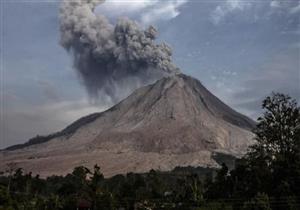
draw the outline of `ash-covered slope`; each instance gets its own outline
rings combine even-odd
[[[198,165],[216,167],[217,163],[212,159],[212,153],[217,151],[238,156],[242,154],[252,142],[253,135],[250,130],[255,126],[253,121],[231,109],[208,91],[199,81],[188,76],[182,74],[164,78],[151,85],[138,89],[128,97],[110,109],[100,114],[93,115],[92,120],[80,120],[70,126],[69,132],[61,132],[53,138],[49,138],[45,142],[15,147],[0,153],[0,157],[4,160],[0,167],[3,168],[6,163],[14,161],[21,167],[43,175],[53,174],[64,174],[76,166],[81,165],[91,166],[96,163],[102,167],[105,175],[110,175],[132,171],[141,172],[153,169],[170,170],[176,166]]]

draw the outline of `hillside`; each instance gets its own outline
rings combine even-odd
[[[18,166],[42,175],[57,174],[65,174],[78,165],[92,166],[97,163],[102,169],[105,175],[110,176],[118,173],[150,171],[150,169],[171,170],[177,166],[192,166],[219,167],[213,157],[216,152],[238,156],[244,153],[249,145],[253,143],[251,130],[255,124],[252,120],[230,108],[207,90],[198,80],[182,74],[164,78],[155,83],[138,89],[125,99],[105,112],[94,114],[80,119],[62,131],[44,138],[32,140],[22,145],[14,146],[0,152],[0,158],[5,161],[0,162],[0,169],[4,168],[7,163],[15,162]]]

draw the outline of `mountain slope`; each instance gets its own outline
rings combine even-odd
[[[0,170],[7,163],[13,161],[20,166],[37,173],[47,175],[52,173],[63,174],[71,170],[74,166],[81,165],[91,166],[97,163],[102,167],[104,174],[109,176],[118,173],[123,173],[131,171],[141,172],[153,169],[169,170],[177,166],[197,165],[214,167],[218,165],[212,158],[213,152],[221,152],[238,156],[244,153],[247,148],[252,142],[253,135],[250,130],[255,126],[253,121],[230,108],[213,95],[197,80],[185,75],[181,74],[175,76],[164,78],[151,85],[138,89],[128,97],[107,111],[91,115],[79,120],[64,130],[42,142],[37,141],[32,144],[28,144],[12,147],[0,153],[1,157],[4,161],[0,166]],[[43,169],[44,165],[48,165],[49,169]]]

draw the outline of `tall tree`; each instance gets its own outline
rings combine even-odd
[[[294,155],[299,152],[300,130],[300,109],[297,105],[296,100],[292,100],[290,96],[279,93],[273,93],[264,100],[263,99],[262,107],[265,111],[262,117],[259,117],[257,127],[254,131],[256,135],[257,144],[251,148],[254,153],[261,154],[263,153],[271,159],[269,160],[273,160],[283,155],[284,156]]]

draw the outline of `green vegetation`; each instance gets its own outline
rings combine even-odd
[[[73,172],[64,176],[53,176],[43,179],[30,173],[24,174],[22,169],[5,171],[0,178],[0,210],[58,210],[91,209],[96,210],[129,209],[146,209],[211,210],[241,209],[246,210],[263,210],[300,209],[300,109],[295,101],[285,94],[274,94],[263,101],[263,108],[266,112],[258,120],[257,126],[254,131],[256,135],[256,143],[243,158],[236,160],[235,166],[231,171],[224,162],[221,168],[215,172],[211,169],[195,168],[177,168],[170,172],[161,172],[152,170],[148,173],[142,174],[130,173],[126,175],[118,175],[105,179],[97,165],[91,170],[84,167],[76,167]]]

